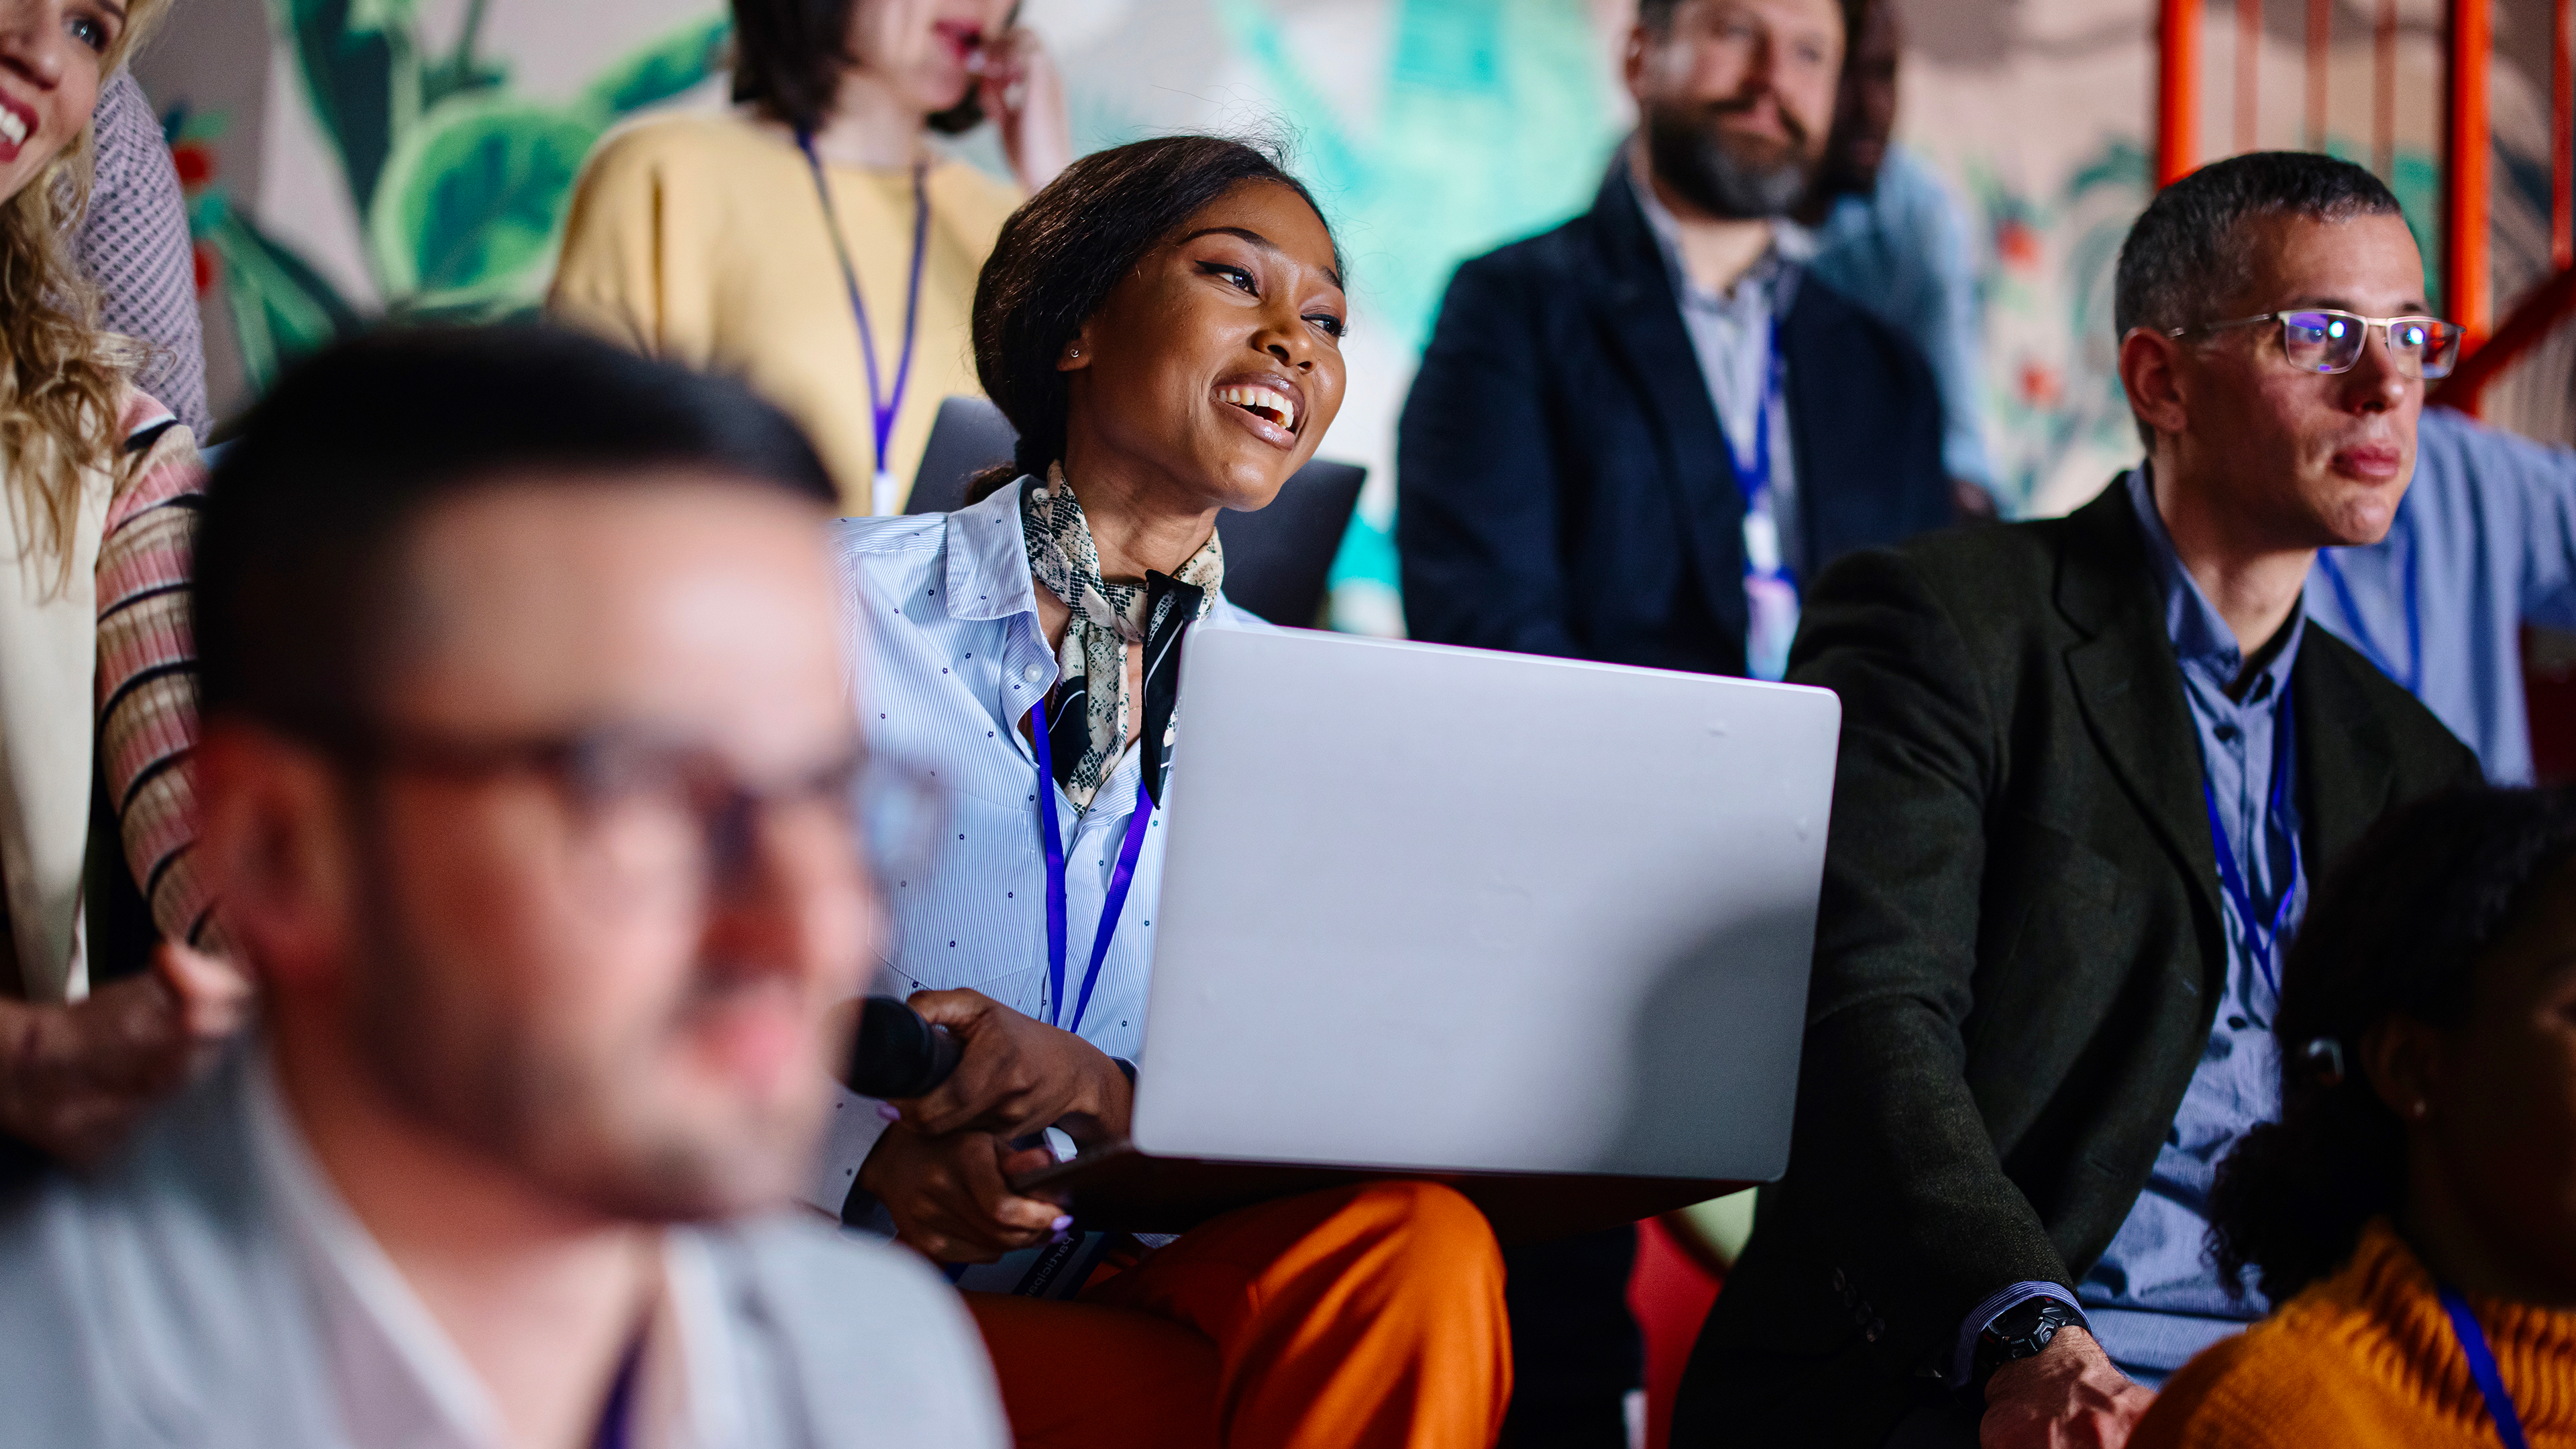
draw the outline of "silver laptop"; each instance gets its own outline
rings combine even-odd
[[[1198,629],[1185,647],[1155,957],[1130,1145],[1144,1157],[1445,1172],[1574,1174],[1751,1182],[1776,1178],[1785,1166],[1841,710],[1834,694],[1818,689],[1318,633]]]

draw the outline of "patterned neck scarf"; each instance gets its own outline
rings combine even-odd
[[[1126,691],[1125,650],[1130,643],[1144,645],[1142,746],[1144,775],[1153,801],[1159,805],[1172,738],[1181,641],[1187,627],[1214,608],[1223,575],[1223,553],[1215,535],[1173,575],[1149,572],[1144,586],[1105,581],[1085,514],[1057,464],[1044,479],[1024,483],[1021,508],[1026,547],[1034,580],[1068,605],[1072,615],[1059,650],[1059,680],[1046,703],[1053,773],[1077,808],[1086,810],[1125,747],[1133,702]]]

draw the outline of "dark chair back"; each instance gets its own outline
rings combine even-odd
[[[983,397],[951,396],[942,401],[916,475],[905,512],[912,513],[952,512],[964,506],[967,483],[984,469],[1011,461],[1017,441],[1015,429],[997,407]]]
[[[1224,511],[1217,524],[1226,555],[1225,593],[1234,603],[1268,622],[1293,627],[1314,627],[1323,609],[1329,572],[1367,476],[1365,467],[1315,459],[1292,476],[1270,507],[1254,512]],[[942,400],[906,510],[913,513],[953,511],[964,506],[967,482],[985,468],[1011,460],[1018,439],[1008,420],[987,399],[958,396]]]

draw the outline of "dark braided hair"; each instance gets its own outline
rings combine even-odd
[[[2432,797],[2388,813],[2339,861],[2318,892],[2288,959],[2276,1032],[2282,1048],[2282,1120],[2250,1130],[2221,1166],[2213,1192],[2211,1244],[2223,1280],[2238,1286],[2250,1267],[2276,1305],[2342,1266],[2371,1218],[2399,1210],[2406,1186],[2404,1125],[2372,1088],[2359,1053],[2366,1032],[2394,1014],[2449,1028],[2465,1022],[2475,969],[2542,876],[2576,853],[2576,790],[2475,789]]]
[[[1061,351],[1106,302],[1113,290],[1196,213],[1242,182],[1265,182],[1288,187],[1324,220],[1312,196],[1271,151],[1243,141],[1206,135],[1176,135],[1131,143],[1081,157],[1007,219],[979,278],[970,321],[978,381],[1015,427],[1019,440],[1013,464],[978,476],[970,486],[969,499],[979,499],[1021,474],[1042,475],[1064,454],[1069,388],[1056,363]],[[1337,247],[1334,266],[1345,271]]]

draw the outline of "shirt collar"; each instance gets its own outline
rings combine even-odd
[[[2142,464],[2125,477],[2128,495],[2147,543],[2151,570],[2156,581],[2170,640],[2180,661],[2214,672],[2223,682],[2232,682],[2244,671],[2244,654],[2227,623],[2183,565],[2174,542],[2155,505],[2149,464]],[[2275,688],[2248,690],[2247,702],[2270,698],[2290,675],[2304,632],[2304,605],[2295,605],[2280,642],[2258,677],[2270,676]]]
[[[1036,601],[1020,507],[1022,489],[1032,480],[1024,475],[977,503],[946,516],[948,612],[952,618],[967,620],[1003,619],[1036,612]]]
[[[1737,302],[1757,297],[1770,302],[1785,277],[1793,276],[1796,268],[1812,260],[1818,247],[1813,232],[1786,217],[1771,219],[1772,244],[1763,256],[1725,294],[1709,293],[1690,280],[1680,261],[1678,222],[1634,164],[1632,147],[1627,162],[1629,183],[1657,245],[1678,297],[1706,299],[1720,303]]]
[[[248,1108],[254,1172],[281,1222],[282,1236],[313,1307],[342,1426],[355,1445],[401,1444],[424,1449],[499,1449],[509,1438],[498,1405],[450,1337],[330,1183],[288,1113],[269,1056],[262,1051],[250,1072]],[[648,1326],[637,1404],[641,1442],[672,1446],[739,1443],[743,1409],[722,1295],[706,1245],[687,1229],[664,1232],[665,1290]]]

